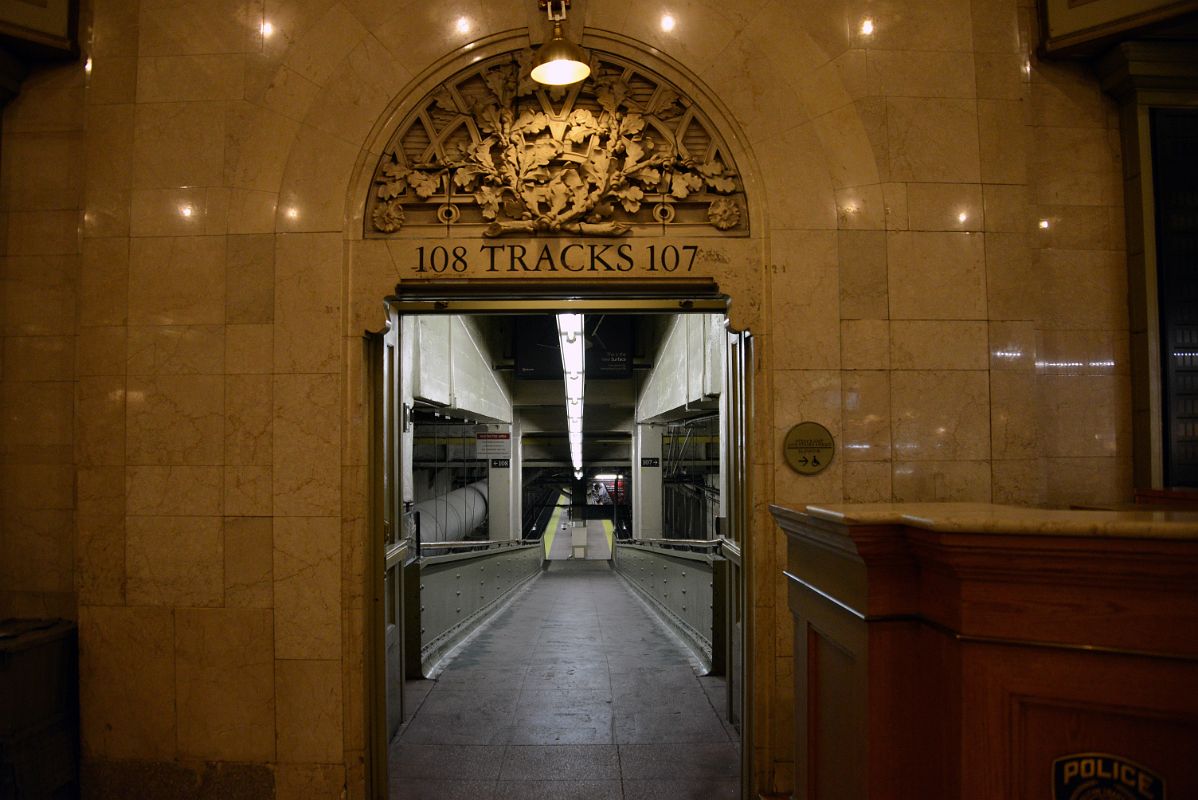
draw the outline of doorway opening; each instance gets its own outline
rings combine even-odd
[[[582,790],[581,796],[652,796],[669,786],[703,796],[742,797],[747,733],[746,592],[751,336],[727,328],[726,299],[715,295],[510,298],[447,297],[424,291],[390,302],[388,330],[370,341],[375,536],[371,662],[373,797],[395,798],[471,794],[520,797]],[[564,353],[563,315],[578,315],[582,361],[572,366]],[[568,392],[572,371],[586,389]]]

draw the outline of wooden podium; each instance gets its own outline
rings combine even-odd
[[[1198,797],[1198,514],[1043,510],[979,504],[873,504],[808,507],[802,512],[775,506],[770,509],[787,537],[787,580],[794,627],[796,720],[795,797],[802,800],[915,799],[924,800],[1192,800]]]

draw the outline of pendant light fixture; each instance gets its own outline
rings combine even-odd
[[[544,85],[561,86],[577,83],[585,79],[590,73],[587,57],[583,50],[577,45],[565,38],[562,27],[571,0],[538,0],[540,7],[547,11],[549,20],[553,23],[552,36],[538,49],[534,56],[531,76],[533,80]]]

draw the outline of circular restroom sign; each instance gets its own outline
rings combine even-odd
[[[835,444],[831,433],[821,424],[807,421],[797,424],[790,429],[784,440],[784,455],[789,466],[801,475],[814,475],[824,470],[833,459],[835,452]]]

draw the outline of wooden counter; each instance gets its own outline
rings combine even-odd
[[[1123,771],[1128,798],[1198,798],[1198,514],[1170,512],[1052,511],[981,504],[862,504],[770,509],[787,537],[789,602],[794,619],[796,722],[796,799],[891,798],[997,800],[1053,798],[1054,760],[1078,753],[1112,754],[1163,777],[1167,794],[1157,795],[1147,778]],[[1082,794],[1076,798],[1124,798],[1123,794]],[[1102,775],[1111,762],[1090,760]]]

